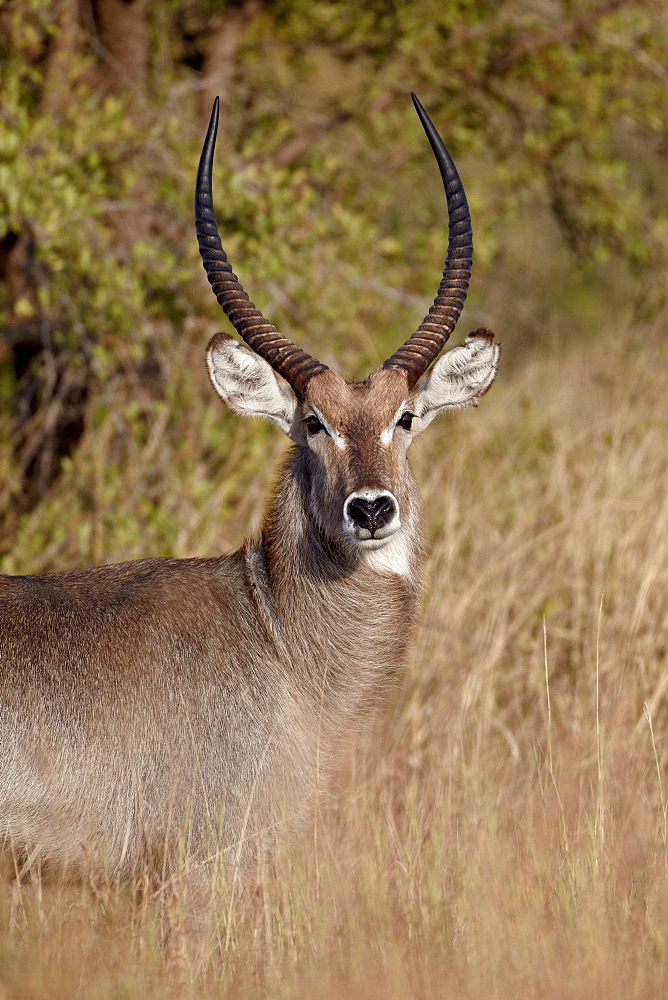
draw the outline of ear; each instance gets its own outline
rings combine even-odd
[[[426,427],[441,410],[478,406],[478,400],[490,387],[496,375],[501,351],[500,345],[494,342],[494,335],[485,329],[480,329],[468,335],[464,344],[455,347],[440,357],[420,379],[415,388],[414,404],[416,413],[421,419],[420,429]]]
[[[274,422],[290,437],[298,401],[296,395],[288,383],[278,377],[267,361],[238,342],[235,338],[219,332],[212,339],[207,347],[206,361],[209,374],[213,387],[233,412],[245,416],[266,417]]]

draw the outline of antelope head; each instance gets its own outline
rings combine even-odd
[[[350,383],[279,333],[249,299],[228,262],[216,227],[211,190],[212,166],[218,120],[218,99],[214,106],[199,165],[195,201],[196,230],[204,267],[218,302],[251,351],[229,335],[215,334],[207,349],[207,366],[214,388],[235,414],[269,417],[299,446],[309,511],[326,538],[352,552],[370,555],[400,541],[403,526],[415,524],[414,486],[406,455],[411,441],[443,410],[473,406],[493,383],[501,350],[489,331],[481,329],[467,336],[465,343],[439,356],[461,313],[470,279],[473,252],[471,221],[463,186],[451,157],[418,99],[411,96],[438,163],[445,189],[449,216],[449,244],[443,275],[435,301],[414,335],[362,383]]]

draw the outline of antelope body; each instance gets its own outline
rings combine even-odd
[[[36,863],[76,871],[93,856],[118,878],[148,865],[156,872],[168,870],[176,851],[188,851],[203,863],[221,849],[226,859],[243,867],[272,848],[279,827],[297,831],[308,819],[318,790],[371,718],[404,661],[416,613],[421,557],[418,493],[405,456],[410,440],[443,409],[474,405],[494,379],[500,350],[486,330],[435,360],[458,320],[468,285],[472,252],[470,219],[462,186],[450,157],[419,102],[413,98],[444,178],[450,221],[450,240],[443,281],[429,314],[407,343],[362,383],[351,384],[287,340],[252,305],[229,266],[216,229],[211,196],[211,171],[217,123],[216,103],[200,163],[196,194],[196,224],[204,265],[219,302],[252,351],[227,335],[217,334],[208,346],[207,363],[213,386],[234,412],[273,419],[295,445],[265,517],[261,535],[230,556],[207,559],[151,559],[81,571],[0,579],[0,834],[19,871]]]

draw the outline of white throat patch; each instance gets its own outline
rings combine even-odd
[[[360,559],[371,569],[378,572],[391,573],[406,577],[410,576],[411,572],[410,557],[410,546],[404,530],[400,529],[383,545],[378,548],[361,549]]]

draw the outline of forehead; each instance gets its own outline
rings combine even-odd
[[[304,395],[304,402],[313,404],[338,431],[362,424],[383,430],[394,417],[399,407],[408,399],[410,392],[405,375],[399,370],[387,368],[378,368],[363,383],[348,383],[336,372],[328,370],[312,378],[307,385]]]

